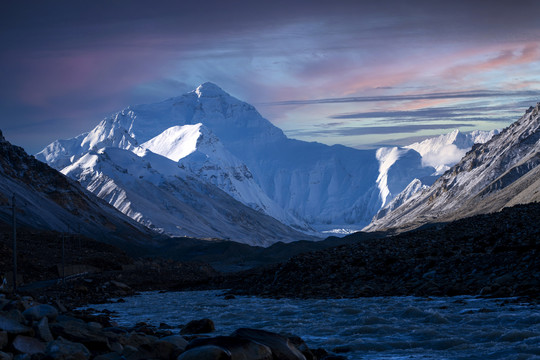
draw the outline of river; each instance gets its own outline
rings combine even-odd
[[[445,298],[389,297],[313,300],[275,299],[241,296],[226,301],[219,291],[194,291],[190,292],[146,292],[133,297],[125,298],[125,302],[88,306],[97,310],[107,309],[115,312],[113,318],[120,326],[131,326],[138,322],[144,322],[157,326],[162,322],[175,326],[183,324],[195,319],[210,318],[215,322],[216,332],[212,335],[227,335],[241,326],[300,336],[312,348],[322,348],[343,355],[351,359],[540,359],[540,305],[500,299],[489,299],[466,296]]]

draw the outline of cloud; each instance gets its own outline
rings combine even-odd
[[[364,102],[391,102],[415,100],[450,99],[463,99],[486,98],[516,97],[531,96],[537,96],[539,92],[533,91],[513,91],[509,92],[497,91],[481,90],[479,91],[467,91],[445,92],[440,92],[421,94],[388,95],[374,96],[343,97],[339,98],[314,99],[278,101],[259,104],[270,106],[297,105],[325,104]]]
[[[384,126],[354,127],[330,128],[326,128],[319,130],[293,130],[287,131],[287,135],[302,136],[349,136],[372,135],[380,135],[404,133],[413,133],[425,130],[430,130],[453,129],[460,127],[472,127],[473,125],[465,123],[449,123],[445,124],[416,124],[406,125]]]
[[[414,110],[371,111],[339,114],[329,116],[329,118],[338,120],[367,119],[374,119],[391,122],[395,121],[408,122],[412,121],[417,122],[425,122],[437,120],[468,121],[484,121],[507,122],[514,115],[515,103],[487,106],[473,106],[469,105],[455,106],[432,107]],[[532,103],[530,102],[520,102],[518,107],[522,108]],[[508,114],[507,117],[502,115]]]

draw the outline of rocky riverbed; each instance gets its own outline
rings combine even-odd
[[[321,349],[309,349],[304,341],[299,337],[282,335],[262,330],[243,328],[238,329],[228,336],[210,336],[215,329],[213,322],[209,319],[194,320],[184,325],[169,325],[163,323],[158,327],[139,322],[133,327],[120,327],[106,314],[94,315],[92,310],[82,311],[68,311],[59,301],[54,305],[40,303],[29,296],[9,298],[1,294],[0,299],[0,359],[20,359],[43,360],[48,359],[83,360],[87,359],[108,360],[176,359],[180,360],[209,359],[291,360],[344,359],[344,357],[332,355]]]

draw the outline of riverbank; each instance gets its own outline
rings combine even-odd
[[[135,360],[150,359],[177,360],[208,359],[235,359],[267,360],[276,359],[303,360],[330,360],[345,359],[344,357],[331,355],[321,349],[310,349],[302,339],[296,336],[286,336],[258,329],[239,328],[227,336],[211,336],[215,329],[214,324],[210,319],[193,320],[183,325],[161,323],[158,327],[140,321],[129,328],[120,326],[105,311],[96,315],[94,310],[76,311],[65,308],[58,300],[54,305],[41,303],[29,296],[7,296],[3,293],[0,297],[0,359],[27,359],[34,360],[57,359]]]

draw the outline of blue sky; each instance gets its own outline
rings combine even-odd
[[[338,143],[361,148],[403,144],[458,128],[463,131],[502,128],[518,118],[528,106],[540,101],[540,4],[536,1],[332,1],[275,1],[271,2],[239,1],[102,1],[82,2],[7,1],[0,15],[0,36],[3,45],[0,55],[0,127],[7,139],[34,154],[54,139],[71,137],[91,129],[105,116],[133,104],[154,102],[190,91],[204,81],[214,82],[234,96],[255,105],[261,113],[291,137],[330,144]]]

